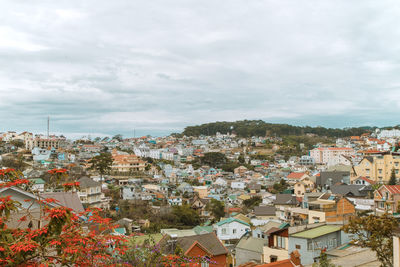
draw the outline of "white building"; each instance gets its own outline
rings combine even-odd
[[[213,225],[214,230],[215,230],[217,235],[220,240],[228,240],[239,239],[245,234],[251,230],[250,225],[247,223],[235,218],[231,217],[229,218],[221,221]]]
[[[319,147],[321,148],[317,148],[310,150],[310,155],[314,160],[316,164],[325,164],[329,165],[346,164],[346,158],[341,156],[351,157],[355,154],[354,149],[345,147]]]

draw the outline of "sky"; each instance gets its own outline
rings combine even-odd
[[[268,122],[331,127],[399,125],[400,87],[400,5],[398,1],[298,0],[131,0],[3,0],[0,11],[0,131],[13,130],[17,131],[46,132],[47,115],[51,122],[50,132],[76,136],[82,135],[101,136],[120,133],[127,137],[135,135],[161,135],[182,131],[185,126],[217,121],[232,121],[246,119],[261,119]]]

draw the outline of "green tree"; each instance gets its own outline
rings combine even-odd
[[[391,174],[389,182],[389,185],[396,185],[396,175],[395,170],[396,169],[392,168]]]
[[[174,206],[172,212],[175,216],[177,220],[177,222],[183,226],[195,226],[199,224],[200,222],[200,217],[198,213],[188,205],[186,204],[184,205],[178,206]]]
[[[89,162],[91,165],[90,169],[93,170],[97,171],[100,175],[101,176],[101,180],[103,179],[103,175],[108,174],[111,170],[111,168],[113,161],[112,157],[110,153],[101,153],[101,154],[92,158]]]
[[[330,260],[325,252],[325,250],[322,250],[319,258],[319,262],[312,265],[312,267],[335,267],[336,265],[331,263],[331,260]]]
[[[211,212],[215,220],[215,221],[219,221],[221,217],[223,217],[225,214],[225,206],[223,202],[215,199],[211,199],[209,203],[207,203],[206,209]]]
[[[124,141],[123,140],[123,135],[119,134],[118,134],[114,136],[113,137],[112,139],[118,140],[120,142]]]
[[[276,194],[276,193],[280,193],[287,189],[288,187],[288,183],[287,185],[286,180],[282,179],[281,179],[279,183],[276,183],[273,185],[272,192]]]
[[[24,141],[16,139],[17,140],[12,140],[11,143],[12,145],[18,148],[23,148],[24,146]]]
[[[245,162],[245,159],[243,154],[241,153],[238,158],[238,162],[242,164],[246,163]]]
[[[370,215],[366,217],[352,217],[347,225],[343,226],[343,230],[347,233],[354,234],[353,242],[362,247],[367,247],[376,253],[377,257],[380,262],[382,267],[393,267],[393,230],[398,227],[398,223],[396,219],[388,214],[381,215],[383,216]]]
[[[202,158],[200,158],[201,163],[212,167],[217,168],[221,166],[226,163],[227,160],[225,155],[223,153],[217,152],[208,152],[207,154],[206,152]]]
[[[262,198],[259,196],[254,196],[249,199],[244,200],[243,203],[244,206],[249,209],[253,209],[254,207],[259,205],[262,201]]]

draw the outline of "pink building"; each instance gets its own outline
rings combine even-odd
[[[340,147],[320,147],[322,148],[317,148],[310,150],[310,156],[314,159],[316,164],[322,164],[333,165],[342,164],[349,165],[349,160],[345,158],[348,157],[354,155],[354,151],[352,148]]]

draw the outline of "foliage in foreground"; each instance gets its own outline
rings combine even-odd
[[[7,195],[0,197],[0,266],[144,266],[177,266],[186,262],[199,262],[204,259],[191,259],[175,255],[163,255],[158,251],[144,247],[134,247],[128,246],[126,236],[116,235],[114,231],[116,225],[112,225],[110,218],[102,218],[99,214],[101,209],[90,209],[78,214],[70,209],[57,204],[57,200],[50,198],[43,198],[31,189],[31,183],[23,177],[22,173],[13,169],[0,170],[0,188],[18,188],[35,194],[34,199],[28,199],[23,203],[18,202]],[[65,180],[66,169],[54,169],[49,171],[55,180]],[[70,181],[63,184],[65,192],[79,189],[79,182]]]
[[[397,220],[390,215],[385,214],[381,216],[371,215],[363,217],[355,217],[351,218],[348,224],[343,227],[343,230],[347,233],[354,234],[354,238],[352,242],[362,247],[367,247],[376,253],[378,259],[382,266],[388,267],[393,266],[393,231],[398,225]]]

